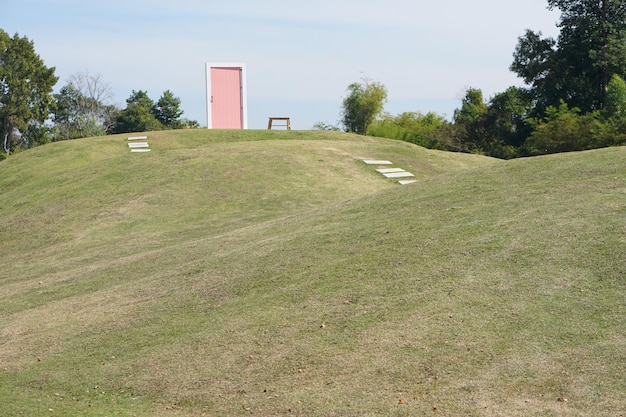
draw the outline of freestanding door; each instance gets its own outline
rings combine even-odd
[[[207,118],[207,124],[208,128],[222,129],[247,129],[247,123],[245,66],[240,64],[207,64],[207,107],[208,111]]]

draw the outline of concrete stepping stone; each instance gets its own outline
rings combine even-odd
[[[376,171],[383,174],[387,173],[402,172],[406,172],[404,169],[400,168],[383,168],[381,169],[376,169]]]
[[[131,148],[149,148],[149,144],[146,142],[137,142],[135,143],[128,143],[128,146]]]
[[[414,174],[411,173],[406,171],[401,171],[403,172],[396,172],[384,173],[383,175],[387,178],[397,178],[414,177]]]
[[[148,149],[131,149],[130,151],[134,153],[142,153],[149,152],[152,150]]]
[[[397,182],[402,185],[407,185],[412,183],[419,182],[416,180],[401,180]]]
[[[137,140],[146,140],[147,138],[147,136],[136,136],[134,137],[130,137],[126,138],[130,141]]]
[[[369,165],[390,165],[394,164],[390,161],[384,160],[363,160],[363,162]]]

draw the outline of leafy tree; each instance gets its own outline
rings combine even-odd
[[[181,100],[175,96],[170,90],[166,90],[159,99],[154,108],[155,118],[165,127],[171,129],[179,129],[184,127],[184,123],[179,119],[183,112],[180,108]]]
[[[32,123],[29,124],[26,136],[27,136],[29,143],[29,147],[34,147],[42,145],[48,143],[52,140],[53,136],[51,127],[45,124],[38,124]]]
[[[520,37],[514,53],[514,60],[509,69],[517,74],[529,86],[529,92],[535,104],[535,108],[542,112],[547,106],[558,103],[560,96],[557,81],[554,76],[553,71],[556,67],[554,63],[555,59],[555,49],[556,42],[551,38],[542,39],[542,33],[527,30],[524,36]]]
[[[532,131],[532,127],[527,120],[532,110],[532,105],[530,97],[524,90],[516,87],[509,87],[506,91],[496,94],[489,100],[487,112],[483,117],[485,136],[482,147],[486,155],[508,159],[518,156],[518,150]]]
[[[607,87],[606,100],[605,107],[603,111],[605,118],[621,129],[626,130],[626,83],[619,75],[614,75],[609,83]]]
[[[54,75],[55,67],[48,68],[35,52],[33,42],[16,34],[11,38],[7,33],[0,29],[0,129],[2,146],[1,151],[8,155],[18,147],[31,147],[46,140],[41,137],[45,130],[42,126],[49,115],[49,111],[53,106],[52,89],[59,78]]]
[[[115,133],[120,133],[150,131],[168,129],[197,128],[200,124],[196,121],[179,118],[184,113],[180,108],[181,101],[169,89],[164,92],[156,104],[148,95],[146,91],[141,90],[137,91],[133,90],[131,95],[127,100],[127,107],[119,112],[115,121]]]
[[[543,154],[583,150],[597,147],[594,141],[603,130],[603,125],[600,121],[598,112],[592,112],[582,115],[579,108],[571,108],[562,100],[559,107],[549,106],[546,110],[546,117],[529,121],[534,125],[534,130],[527,140],[525,145],[530,154]]]
[[[606,98],[606,90],[613,73],[626,78],[626,3],[622,0],[548,0],[548,8],[561,10],[560,31],[558,42],[550,38],[542,39],[541,34],[527,31],[524,37],[520,38],[514,54],[514,60],[510,68],[528,84],[537,104],[537,109],[540,113],[548,106],[559,107],[560,100],[564,100],[570,107],[577,107],[584,113],[602,109]]]
[[[559,60],[560,68],[566,87],[566,91],[571,97],[562,97],[572,106],[579,106],[583,112],[602,109],[604,104],[606,89],[613,75],[626,76],[626,3],[622,0],[548,0],[550,10],[558,8],[561,12],[559,43]]]
[[[481,151],[485,137],[485,128],[484,123],[488,108],[483,98],[483,94],[480,89],[472,88],[468,88],[465,95],[462,100],[461,108],[454,111],[454,122],[462,131],[462,142],[465,143],[465,148],[470,152]]]
[[[605,107],[601,113],[606,124],[606,131],[603,137],[598,139],[598,146],[605,146],[622,144],[626,143],[626,83],[619,75],[614,75],[609,83],[607,87]]]
[[[488,102],[484,101],[482,90],[474,88],[469,88],[462,100],[461,108],[454,111],[454,129],[447,128],[448,133],[454,140],[448,142],[449,148],[469,152],[476,152],[495,157],[508,159],[519,156],[519,149],[532,130],[532,126],[527,121],[532,109],[532,101],[530,96],[525,90],[515,87],[509,87],[506,91],[494,95]]]
[[[487,113],[487,106],[484,101],[482,90],[474,88],[468,88],[465,95],[462,100],[460,109],[455,110],[454,117],[455,122],[460,123],[471,124],[478,123],[481,117]]]
[[[137,91],[133,90],[131,95],[126,101],[128,106],[119,112],[116,120],[115,133],[143,132],[146,131],[163,130],[163,125],[155,116],[155,103],[149,97],[146,91],[141,90]]]
[[[69,85],[62,87],[59,93],[54,95],[56,103],[56,107],[53,112],[52,120],[55,125],[55,135],[58,140],[72,139],[75,138],[80,137],[80,133],[74,133],[75,129],[73,125],[73,120],[76,116],[76,107],[78,107],[78,97],[79,93],[76,89]]]
[[[132,90],[130,97],[126,100],[127,104],[137,104],[153,112],[155,105],[154,101],[148,96],[147,91],[141,90],[138,91]]]
[[[364,78],[361,83],[352,83],[347,87],[348,94],[343,100],[342,123],[346,132],[353,132],[359,134],[366,134],[368,127],[382,111],[387,98],[387,92],[386,88],[383,84]]]

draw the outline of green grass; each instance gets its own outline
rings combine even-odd
[[[0,273],[0,415],[53,416],[203,415],[368,416],[458,415],[479,416],[620,416],[626,412],[626,304],[624,298],[626,283],[626,147],[507,161],[427,150],[407,143],[326,132],[224,131],[191,130],[149,133],[151,154],[130,154],[123,135],[58,143],[18,154],[0,163],[0,250],[4,265]],[[359,161],[365,158],[388,159],[417,175],[418,183],[403,187]]]

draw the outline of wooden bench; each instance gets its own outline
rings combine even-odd
[[[291,130],[290,119],[289,117],[269,117],[268,126],[268,130],[271,130],[274,125],[274,121],[282,121],[286,122],[286,124],[276,125],[278,126],[282,126],[286,127],[287,130]]]

